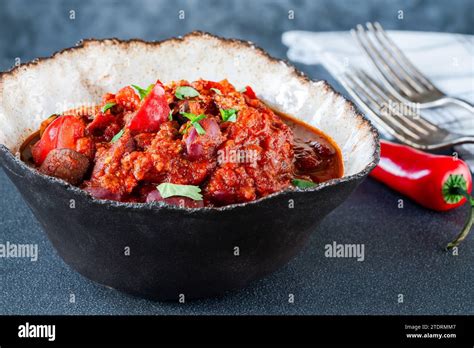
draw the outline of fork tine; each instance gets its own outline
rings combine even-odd
[[[395,138],[403,142],[415,144],[421,139],[417,135],[411,136],[404,131],[391,120],[385,117],[384,118],[380,117],[380,108],[376,103],[371,100],[370,96],[347,72],[339,77],[342,84],[354,99],[371,117],[380,127],[384,129]]]
[[[394,88],[397,87],[399,93],[411,97],[415,92],[409,84],[394,73],[386,63],[380,53],[376,50],[368,37],[366,32],[361,25],[357,25],[356,30],[352,29],[351,33],[356,40],[359,45],[381,75],[381,77],[385,79],[388,84]]]
[[[380,98],[374,88],[366,79],[362,80],[359,76],[355,75],[351,77],[365,93],[370,102],[374,104],[379,111],[379,117],[386,120],[394,125],[396,125],[399,130],[415,139],[421,139],[416,130],[407,122],[403,119],[395,116],[391,108],[386,108],[386,100]]]
[[[437,126],[426,120],[415,110],[414,113],[416,113],[416,117],[410,117],[406,115],[402,112],[393,108],[390,108],[390,112],[394,113],[399,119],[414,131],[417,131],[426,135],[427,135],[434,131],[439,131],[439,128]],[[371,77],[365,72],[361,70],[356,70],[355,75],[359,77],[361,80],[373,93],[378,95],[382,100],[389,101],[394,101],[398,103],[397,98],[388,91],[384,89]],[[407,104],[401,104],[408,107],[413,110],[411,106]]]
[[[417,80],[413,73],[408,70],[406,65],[405,65],[400,62],[402,60],[396,52],[392,49],[393,45],[387,45],[386,41],[379,31],[375,27],[370,21],[366,25],[373,38],[374,38],[383,53],[381,56],[385,56],[386,62],[389,67],[391,64],[391,70],[399,72],[403,76],[404,80],[414,88],[417,92],[422,93],[428,89],[421,81]],[[407,61],[406,56],[404,61]]]
[[[344,87],[349,93],[351,96],[357,103],[366,113],[370,115],[372,121],[374,121],[378,126],[386,131],[391,135],[395,137],[397,133],[396,134],[396,130],[387,124],[378,116],[378,112],[376,110],[372,110],[368,104],[363,100],[361,96],[356,92],[355,87],[353,82],[350,82],[349,77],[345,76],[345,74],[339,75],[339,80]]]
[[[407,128],[414,133],[420,133],[423,135],[427,135],[431,132],[415,122],[408,117],[401,113],[389,103],[392,99],[385,95],[379,88],[379,86],[374,84],[366,77],[357,75],[363,84],[367,86],[371,93],[375,94],[378,98],[378,102],[381,106],[382,111],[382,115],[389,113],[393,116],[396,116],[400,124]]]
[[[403,62],[404,66],[410,70],[411,74],[417,78],[421,82],[422,82],[425,87],[432,90],[437,88],[410,62],[410,61],[405,55],[398,47],[388,35],[379,22],[373,22],[374,31],[379,38],[383,38],[383,40],[389,44],[394,55],[399,62]]]
[[[426,119],[420,115],[417,116],[419,117],[415,118],[421,123],[428,129],[429,129],[433,132],[435,132],[440,131],[440,127],[435,124],[434,124]]]

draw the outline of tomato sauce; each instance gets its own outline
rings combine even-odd
[[[317,184],[343,175],[342,155],[336,144],[324,133],[292,117],[273,110],[260,101],[249,86],[239,92],[226,80],[218,82],[198,80],[193,82],[177,81],[164,85],[160,81],[145,88],[126,86],[115,94],[107,93],[99,106],[68,111],[57,117],[52,117],[43,123],[41,129],[26,140],[20,150],[22,159],[43,173],[61,178],[84,189],[96,198],[133,202],[163,201],[169,204],[193,207],[220,206],[251,201],[298,184],[302,181]]]
[[[280,116],[293,132],[294,156],[294,169],[295,177],[298,177],[309,180],[315,183],[320,183],[331,179],[343,177],[343,164],[341,151],[335,142],[328,136],[321,131],[314,127],[289,115],[277,111],[273,111]]]

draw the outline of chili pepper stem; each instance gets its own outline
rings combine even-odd
[[[461,231],[455,239],[446,246],[446,250],[450,250],[457,246],[466,238],[470,231],[474,223],[474,201],[473,197],[464,190],[458,187],[452,188],[452,193],[461,195],[465,197],[470,205],[469,214],[468,218],[466,222]]]

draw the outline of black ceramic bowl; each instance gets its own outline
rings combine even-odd
[[[279,268],[301,250],[320,221],[331,211],[344,201],[377,163],[379,147],[377,133],[367,120],[357,112],[353,105],[338,94],[324,81],[311,81],[285,62],[271,58],[262,50],[247,42],[219,38],[206,33],[194,32],[183,38],[157,42],[106,40],[88,40],[73,48],[56,53],[52,58],[42,59],[16,68],[0,75],[0,161],[6,173],[18,189],[40,222],[54,247],[67,264],[91,280],[131,294],[161,300],[177,300],[182,293],[186,299],[218,295],[228,290],[241,288]],[[144,85],[155,81],[157,77],[164,81],[184,79],[193,80],[200,78],[218,80],[226,78],[238,88],[251,84],[258,96],[274,108],[299,118],[319,128],[334,139],[341,148],[344,160],[345,174],[343,178],[329,181],[314,188],[302,190],[289,189],[249,203],[232,205],[220,208],[191,209],[160,204],[133,204],[94,199],[85,192],[58,179],[42,175],[19,160],[18,150],[21,143],[48,115],[87,103],[96,104],[102,94],[132,83]]]

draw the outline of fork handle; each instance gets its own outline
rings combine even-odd
[[[455,141],[452,145],[455,146],[455,145],[470,144],[474,144],[474,136],[469,136],[465,135],[467,136],[463,136]]]
[[[455,97],[445,97],[441,99],[440,100],[440,105],[453,104],[463,107],[472,113],[474,113],[474,104],[471,103],[463,99]]]

